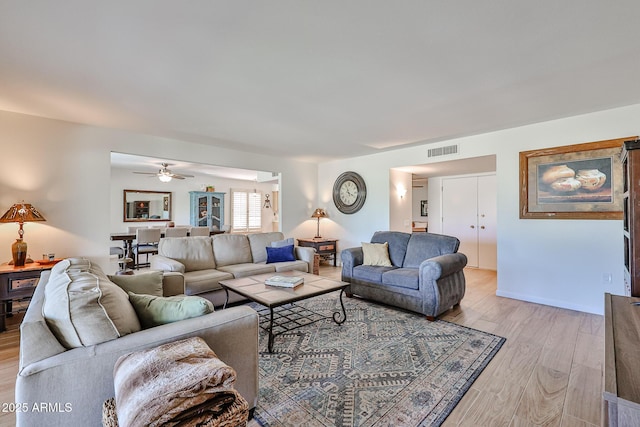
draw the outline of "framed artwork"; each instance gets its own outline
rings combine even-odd
[[[426,200],[421,200],[420,203],[420,215],[424,217],[428,216],[428,201]]]
[[[530,151],[520,152],[520,219],[622,219],[623,172],[620,157],[623,142],[637,137],[622,138]]]

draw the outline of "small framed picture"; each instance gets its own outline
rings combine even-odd
[[[426,200],[421,200],[420,203],[420,215],[424,217],[427,217],[428,215],[428,201]]]

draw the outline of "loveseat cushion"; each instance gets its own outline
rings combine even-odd
[[[62,260],[53,267],[45,291],[43,307],[43,315],[50,329],[60,342],[67,349],[93,345],[118,338],[141,329],[140,323],[125,291],[110,281],[99,266],[92,264],[89,260],[78,258]]]
[[[213,252],[212,242],[212,238],[208,236],[191,236],[189,237],[165,238],[160,240],[158,247],[158,254],[177,261],[181,263],[185,266],[185,272],[216,268],[216,264]]]
[[[247,262],[259,263],[267,261],[267,256],[266,247],[273,247],[272,243],[284,240],[284,235],[280,232],[268,232],[264,233],[253,233],[246,235],[250,245],[252,260]],[[294,244],[292,240],[290,244]]]
[[[353,278],[369,282],[382,283],[382,275],[387,272],[397,268],[398,267],[373,266],[365,265],[361,265],[353,268]]]
[[[393,286],[417,290],[419,287],[419,269],[413,268],[399,268],[382,273],[382,284],[390,286]]]
[[[132,292],[128,292],[131,303],[138,317],[143,328],[148,328],[200,316],[214,312],[213,304],[209,301],[203,298],[196,296],[188,296],[184,295],[178,296],[165,297],[149,295],[136,294]]]
[[[235,264],[249,263],[253,262],[249,241],[246,235],[222,234],[214,235],[213,242],[213,250],[217,268]]]
[[[230,273],[212,269],[204,270],[192,271],[184,274],[185,284],[185,294],[190,295],[197,295],[201,293],[209,292],[222,289],[218,282],[224,280],[232,279],[235,277]]]
[[[402,266],[410,268],[418,268],[423,261],[438,256],[457,252],[460,243],[458,239],[451,236],[428,233],[417,233],[411,235],[407,245],[407,252]]]
[[[389,256],[393,265],[399,267],[403,266],[404,259],[407,252],[407,244],[412,234],[393,231],[376,231],[371,239],[371,243],[383,243],[388,242],[389,246]]]

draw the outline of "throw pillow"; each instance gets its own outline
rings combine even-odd
[[[129,275],[108,275],[107,277],[126,292],[131,292],[139,294],[143,294],[159,296],[163,296],[163,271],[151,271],[139,274]]]
[[[45,286],[42,312],[47,324],[60,343],[68,349],[102,343],[140,330],[140,323],[125,291],[110,281],[98,265],[93,265],[88,259],[72,258],[61,261],[53,267],[48,281]]]
[[[274,241],[271,243],[271,247],[278,248],[276,247],[293,246],[294,244],[294,239],[292,238],[288,238],[283,240]]]
[[[204,315],[213,312],[214,308],[212,303],[204,298],[196,296],[183,296],[161,297],[157,296],[136,294],[132,292],[128,292],[129,298],[143,328],[148,328]]]
[[[291,261],[295,261],[294,248],[293,244],[288,246],[278,247],[266,247],[267,255],[267,264],[272,263]]]
[[[362,242],[363,256],[363,265],[378,266],[384,266],[391,267],[392,265],[389,256],[388,246],[388,242],[382,243],[370,243]]]

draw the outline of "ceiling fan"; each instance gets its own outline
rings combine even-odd
[[[162,168],[158,170],[158,173],[152,172],[139,172],[135,171],[132,173],[140,174],[149,175],[158,177],[160,181],[165,182],[169,182],[172,178],[179,179],[191,178],[195,175],[181,174],[174,173],[167,167],[172,164],[166,163],[161,163]]]

